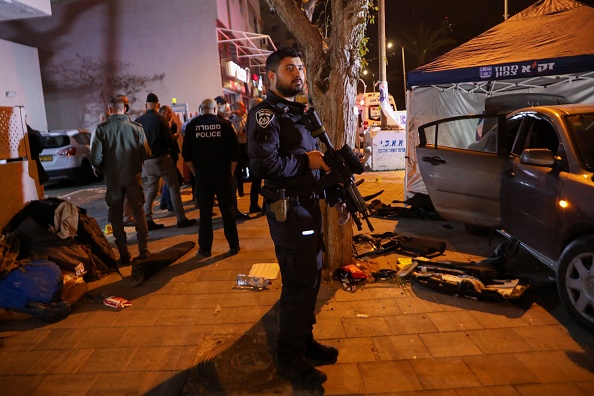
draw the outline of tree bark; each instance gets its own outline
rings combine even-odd
[[[344,144],[354,147],[357,130],[357,116],[353,110],[356,105],[356,89],[361,67],[359,48],[366,26],[369,0],[332,0],[332,21],[330,37],[323,38],[315,25],[311,23],[302,9],[300,0],[267,0],[297,40],[303,53],[307,74],[308,93],[323,123],[333,145],[339,150]],[[338,216],[336,208],[328,208],[323,210],[326,253],[324,262],[330,271],[352,262],[352,240],[353,234],[352,221],[347,222],[343,227],[338,224]]]

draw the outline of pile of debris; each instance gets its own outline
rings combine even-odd
[[[404,201],[396,200],[392,201],[393,206],[390,204],[385,204],[378,199],[375,199],[367,205],[372,215],[373,216],[381,218],[392,219],[404,217],[411,218],[417,218],[425,220],[443,220],[437,213],[428,195],[419,193],[417,193],[412,197]]]
[[[391,283],[402,285],[410,280],[439,292],[477,299],[483,301],[497,301],[519,299],[530,286],[530,280],[524,277],[517,277],[505,270],[503,252],[496,250],[491,257],[478,261],[467,262],[440,260],[434,261],[435,257],[445,253],[446,242],[401,236],[391,231],[381,234],[356,234],[353,239],[354,258],[360,259],[357,264],[352,264],[336,269],[333,274],[334,279],[340,281],[343,289],[353,293],[371,277],[377,282]],[[411,257],[398,257],[393,268],[373,268],[365,263],[373,257],[392,253],[401,254]]]
[[[113,272],[119,272],[116,257],[106,238],[95,219],[87,215],[85,210],[76,206],[70,202],[55,198],[30,202],[10,220],[0,235],[1,254],[0,259],[0,308],[4,308],[28,313],[49,322],[64,319],[71,311],[71,306],[87,292],[87,282],[98,280]]]

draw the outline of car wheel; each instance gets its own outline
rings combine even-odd
[[[594,331],[594,236],[586,236],[578,239],[572,242],[566,247],[561,256],[559,267],[557,273],[557,283],[559,295],[562,302],[566,307],[574,318],[583,326]]]
[[[83,160],[79,172],[77,176],[77,183],[81,185],[85,185],[90,183],[90,182],[94,180],[94,173],[91,165],[87,160]]]

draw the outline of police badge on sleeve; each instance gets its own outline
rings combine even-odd
[[[257,111],[256,115],[256,119],[259,126],[264,129],[268,126],[273,119],[275,114],[274,112],[268,109],[262,109]]]

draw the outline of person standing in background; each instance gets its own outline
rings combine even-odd
[[[131,259],[127,244],[127,238],[123,223],[123,214],[124,198],[128,199],[134,216],[139,250],[139,259],[146,259],[150,253],[148,249],[148,228],[143,208],[145,198],[141,180],[142,164],[150,155],[150,150],[142,126],[136,123],[131,122],[126,114],[124,99],[120,97],[114,97],[109,104],[111,115],[107,121],[98,125],[94,133],[91,145],[91,162],[97,174],[102,174],[106,185],[106,193],[105,198],[108,208],[108,220],[111,222],[116,245],[120,255],[120,260],[122,264],[130,263]]]
[[[34,129],[27,124],[26,123],[27,133],[31,155],[31,160],[35,160],[38,176],[38,181],[41,186],[50,179],[42,165],[39,156],[44,148],[44,141],[43,137],[39,131]]]
[[[228,120],[233,124],[239,142],[240,154],[235,173],[237,186],[237,193],[241,198],[245,195],[243,186],[246,173],[247,163],[246,140],[245,124],[247,119],[246,107],[241,101],[232,105],[232,114]]]
[[[221,96],[217,96],[214,100],[216,103],[216,113],[219,118],[228,121],[231,114],[229,105],[225,99]],[[234,192],[233,197],[233,210],[236,220],[245,220],[249,219],[249,215],[238,210],[238,201],[236,192],[237,188],[237,179],[234,173],[232,188]],[[235,127],[231,124],[233,129],[235,130]],[[237,172],[237,169],[234,170]]]
[[[174,140],[167,120],[157,112],[160,105],[157,95],[149,93],[146,100],[146,112],[135,120],[143,126],[152,153],[151,157],[145,161],[144,167],[147,180],[146,202],[144,208],[149,230],[164,229],[164,225],[155,223],[153,219],[153,202],[159,191],[159,182],[162,178],[169,187],[173,206],[176,216],[178,229],[192,226],[196,223],[196,219],[190,219],[186,217],[181,197],[179,181],[170,152]]]
[[[232,179],[239,155],[239,148],[236,135],[230,122],[221,118],[216,115],[216,102],[211,99],[205,99],[201,105],[201,115],[191,120],[187,125],[182,148],[182,153],[184,160],[196,179],[196,189],[200,212],[200,218],[198,240],[199,249],[197,255],[205,258],[211,256],[213,240],[212,211],[214,204],[214,198],[216,195],[223,220],[224,234],[229,245],[229,255],[239,254],[240,249],[238,233],[233,211],[233,196]]]
[[[178,139],[180,135],[177,124],[173,118],[173,111],[170,106],[164,105],[159,108],[159,114],[163,116],[166,119],[170,126],[173,139],[170,151],[170,155],[174,163],[180,186],[184,180],[177,166],[179,158],[180,151],[178,143]],[[168,185],[164,183],[161,194],[160,209],[171,211],[174,211]]]

